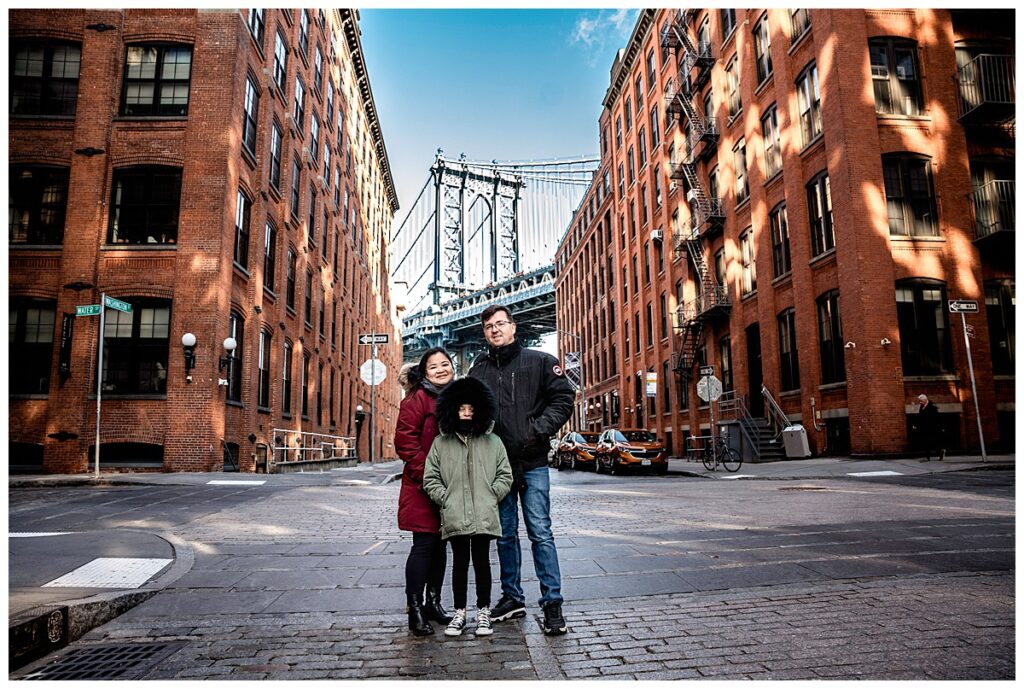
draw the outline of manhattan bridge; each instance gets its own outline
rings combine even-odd
[[[517,337],[526,344],[535,344],[541,336],[556,332],[553,258],[557,246],[590,183],[600,159],[595,156],[556,160],[487,162],[446,158],[440,149],[416,200],[391,238],[391,283],[405,283],[407,292],[403,331],[404,358],[414,360],[430,347],[443,346],[455,356],[457,367],[464,372],[484,346],[479,313],[494,303],[509,307],[517,323]],[[572,378],[578,353],[571,353],[564,365]]]

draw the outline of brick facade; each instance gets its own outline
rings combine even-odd
[[[629,42],[615,59],[600,121],[601,166],[558,249],[556,295],[559,329],[578,329],[583,338],[585,401],[574,422],[584,426],[644,427],[668,437],[675,454],[683,453],[685,435],[707,433],[709,410],[695,395],[696,368],[706,362],[723,378],[723,364],[731,363],[732,390],[757,415],[761,380],[791,420],[804,423],[814,454],[884,455],[912,451],[915,439],[907,434],[918,393],[927,393],[945,415],[950,446],[974,450],[979,444],[961,319],[941,305],[951,365],[921,376],[903,372],[913,335],[900,330],[896,287],[929,284],[946,298],[978,300],[981,312],[967,316],[977,335],[971,342],[983,428],[988,448],[1012,448],[1015,382],[1011,371],[995,375],[984,291],[1003,284],[1013,295],[1012,220],[993,236],[980,237],[974,201],[980,191],[971,174],[994,161],[1013,164],[1012,102],[1008,122],[999,109],[968,118],[959,104],[958,52],[1013,54],[1012,13],[937,10],[732,10],[695,10],[642,10]],[[903,159],[927,162],[933,212],[925,215],[935,234],[891,231],[884,171]],[[684,109],[667,119],[666,108],[683,84],[695,118],[713,117],[716,143],[696,143],[691,161],[699,192],[721,199],[724,218],[718,230],[698,218],[691,236],[691,182],[678,172],[687,132],[699,127]],[[891,70],[915,82],[921,93],[887,109],[875,95],[870,44],[906,60]],[[838,291],[843,363],[838,381],[824,380],[819,299]],[[808,185],[828,173],[835,248],[814,250]],[[778,318],[793,309],[799,383],[784,391]],[[788,218],[790,270],[775,275],[770,215],[784,206]],[[816,67],[820,98],[821,129],[807,135],[800,86]],[[781,169],[769,170],[764,121],[775,108]],[[686,47],[669,36],[674,24],[709,63],[680,69]],[[687,356],[684,321],[699,294],[700,338]],[[700,271],[686,252],[689,235],[698,243],[710,278],[701,291]],[[745,144],[747,198],[736,188],[738,151]],[[724,288],[722,302],[704,312],[708,285]],[[645,373],[657,373],[657,396],[644,395]],[[756,45],[762,21],[767,21],[768,51]],[[754,272],[745,270],[743,243],[749,240]],[[724,253],[724,282],[716,277],[715,256]],[[667,334],[662,330],[661,297],[666,301]],[[1010,315],[1008,345],[1013,360],[1013,323]],[[728,341],[732,362],[723,362],[723,342]],[[767,51],[772,70],[757,68]],[[662,374],[667,367],[673,380],[666,391]],[[652,146],[652,108],[659,132]],[[573,342],[561,339],[562,352],[575,350]],[[747,336],[757,337],[759,362]],[[756,289],[746,290],[745,282],[756,275]],[[717,195],[710,178],[717,171]]]
[[[359,380],[358,368],[370,350],[355,343],[360,332],[387,332],[392,341],[379,352],[391,375],[377,391],[376,456],[389,456],[399,396],[400,339],[388,284],[388,242],[397,200],[359,42],[358,14],[347,10],[263,10],[261,19],[246,10],[12,10],[8,39],[17,46],[67,42],[80,48],[80,70],[73,116],[11,112],[8,162],[12,167],[47,165],[70,169],[62,244],[15,243],[11,230],[9,291],[13,302],[33,297],[57,304],[49,390],[10,395],[11,466],[37,463],[41,445],[42,470],[52,473],[89,471],[95,434],[96,347],[99,317],[76,318],[70,356],[70,378],[58,375],[62,313],[74,313],[76,305],[98,303],[100,292],[127,301],[156,297],[170,304],[165,394],[103,395],[101,445],[139,442],[162,447],[164,471],[219,471],[225,443],[238,448],[240,470],[253,471],[258,453],[274,443],[273,428],[354,437],[356,404],[370,411],[370,389]],[[113,180],[117,171],[156,164],[181,170],[176,239],[171,243],[124,244],[110,241]],[[186,115],[125,115],[126,48],[137,44],[187,46],[191,52]],[[238,402],[228,402],[219,364],[232,313],[244,322],[235,364],[242,371]],[[247,260],[236,261],[236,209],[240,190],[250,201]],[[265,408],[257,400],[260,331],[269,334],[269,399]],[[271,127],[275,121],[282,132],[280,189],[270,183]],[[283,413],[282,382],[284,342],[292,345],[291,414]],[[244,140],[247,85],[251,81],[259,98],[250,149]],[[284,304],[288,250],[296,253],[295,309]],[[309,415],[300,414],[302,354],[310,355]],[[187,331],[196,335],[195,366],[187,382],[181,338]],[[276,227],[274,276],[264,275],[267,224]],[[276,35],[285,41],[286,68],[280,89],[274,80]],[[293,215],[290,198],[293,159],[300,161],[299,205]],[[310,323],[303,316],[307,269],[314,273]],[[306,85],[302,122],[295,117],[295,79]],[[368,459],[368,421],[361,432],[359,456]],[[319,122],[317,151],[310,150],[314,115]],[[309,235],[310,198],[315,198],[314,237]],[[324,175],[325,147],[331,152],[331,170]],[[316,50],[320,49],[322,74],[318,86]]]

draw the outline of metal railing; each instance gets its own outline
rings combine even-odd
[[[735,390],[724,392],[718,400],[719,410],[722,419],[730,418],[737,421],[741,431],[747,443],[757,451],[758,444],[748,429],[754,427],[755,422],[746,405],[744,396],[737,394]]]
[[[967,196],[971,199],[975,218],[976,239],[980,239],[1000,231],[1015,231],[1015,180],[994,180],[976,188]]]
[[[337,436],[319,433],[297,431],[289,429],[273,428],[273,443],[271,447],[273,461],[278,464],[292,462],[337,459],[357,459],[356,437]]]
[[[1015,99],[1015,59],[1013,55],[980,54],[958,69],[957,77],[961,120],[967,117],[980,107],[987,105],[1002,105],[1013,106]]]
[[[788,417],[778,404],[765,385],[762,384],[761,391],[762,396],[766,404],[767,417],[772,430],[776,437],[780,435],[784,429],[792,424]]]
[[[677,321],[680,325],[693,320],[717,307],[726,307],[731,306],[726,287],[721,285],[714,285],[704,288],[703,292],[697,297],[676,308]]]

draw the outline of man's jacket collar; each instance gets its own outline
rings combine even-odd
[[[497,366],[502,367],[506,365],[516,357],[521,352],[522,346],[516,338],[512,343],[498,348],[489,348],[488,356]]]

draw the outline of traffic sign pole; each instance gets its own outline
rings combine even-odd
[[[375,396],[376,382],[371,387],[371,397],[370,428],[369,447],[371,466],[375,461],[374,447],[375,425],[376,418],[375,411]],[[371,360],[373,361],[372,368],[376,369],[377,350],[376,337],[376,332],[372,333],[374,343],[371,350]]]
[[[976,419],[980,443],[983,463],[987,461],[987,458],[978,399],[975,380],[970,342],[968,335],[965,313],[961,309],[960,313],[963,327],[964,337],[971,381],[972,392],[976,415]]]
[[[103,346],[105,331],[105,306],[106,300],[105,293],[101,293],[100,298],[100,310],[99,331],[97,339],[98,343],[97,384],[97,390],[95,446],[94,477],[99,479],[100,457],[100,432],[102,393],[103,359]]]

